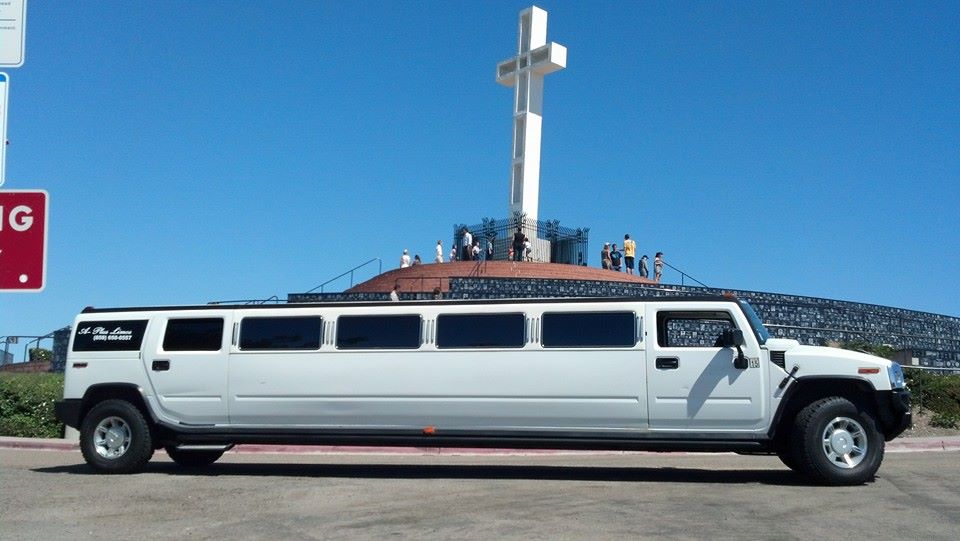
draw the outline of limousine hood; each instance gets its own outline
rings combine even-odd
[[[769,350],[786,352],[789,359],[811,358],[815,357],[835,359],[837,361],[866,363],[871,366],[877,366],[885,368],[891,365],[892,361],[872,355],[856,351],[833,347],[801,345],[797,340],[776,338],[770,338],[764,344]]]
[[[879,390],[904,387],[903,372],[899,364],[890,360],[860,352],[832,347],[801,345],[796,340],[780,339],[769,339],[765,345],[773,351],[784,351],[785,370],[789,372],[797,366],[797,377],[826,376],[837,376],[869,380],[875,389]]]
[[[800,345],[798,340],[778,338],[768,338],[764,344],[769,350],[785,351],[789,350]]]

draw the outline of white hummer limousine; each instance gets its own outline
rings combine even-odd
[[[771,338],[750,305],[731,296],[691,297],[380,302],[99,309],[87,308],[76,318],[67,360],[64,399],[56,404],[58,418],[79,430],[82,455],[95,470],[108,473],[132,472],[146,465],[155,449],[164,448],[173,460],[184,466],[209,466],[234,444],[257,443],[745,452],[777,454],[787,466],[822,484],[859,484],[872,478],[882,462],[885,443],[910,426],[909,396],[899,364],[865,354]]]

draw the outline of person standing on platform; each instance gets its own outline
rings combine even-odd
[[[492,236],[487,238],[486,253],[486,260],[493,260],[494,254],[494,237]]]
[[[457,251],[456,247],[452,247],[451,250],[449,260],[450,262],[454,262],[457,261]]]
[[[419,255],[417,253],[414,257],[412,264],[414,266],[423,264],[422,263],[422,261]]]
[[[524,237],[523,247],[524,253],[524,260],[528,262],[533,262],[532,253],[532,244],[528,237]]]
[[[471,260],[479,260],[481,251],[479,244],[481,240],[479,238],[474,239],[473,244],[471,248]]]
[[[524,243],[525,237],[522,232],[522,228],[518,226],[513,238],[512,244],[513,252],[513,261],[522,261],[523,257],[524,247]]]
[[[618,249],[616,244],[613,244],[610,254],[611,256],[611,267],[613,271],[620,272],[621,270],[622,253]]]
[[[402,255],[400,259],[400,268],[408,268],[411,264],[411,260],[407,249],[404,249]]]
[[[609,270],[611,267],[611,263],[610,242],[605,243],[601,253],[601,265],[603,269]]]
[[[435,263],[443,263],[443,253],[442,240],[437,240],[436,250]]]
[[[471,253],[473,242],[473,236],[465,226],[462,230],[461,251],[461,261],[467,261],[471,260]]]
[[[625,269],[626,273],[632,275],[634,270],[635,250],[635,241],[631,239],[629,234],[625,234],[624,239],[624,249]]]
[[[649,274],[647,262],[649,257],[645,254],[641,258],[639,264],[639,273],[640,277],[644,278],[648,278]]]
[[[659,283],[661,279],[664,264],[662,252],[657,252],[655,256],[654,266],[655,276],[655,281]]]

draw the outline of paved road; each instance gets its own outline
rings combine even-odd
[[[601,454],[536,456],[440,456],[228,454],[214,466],[197,474],[181,470],[159,452],[146,473],[124,476],[91,475],[78,452],[0,450],[0,539],[359,539],[804,539],[957,539],[960,535],[960,452],[889,453],[875,483],[857,487],[830,488],[805,485],[774,458],[718,455]]]

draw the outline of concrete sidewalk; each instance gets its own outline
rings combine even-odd
[[[625,454],[646,452],[622,451],[593,451],[522,449],[452,448],[426,447],[378,447],[299,445],[270,445],[249,444],[235,446],[229,453],[246,454],[270,453],[281,454],[384,454],[407,455],[480,455],[523,456],[574,454]],[[894,453],[936,451],[960,451],[960,436],[898,438],[886,443],[886,452]],[[0,436],[0,449],[19,449],[65,451],[79,451],[78,442],[69,440],[59,439],[24,438]]]

